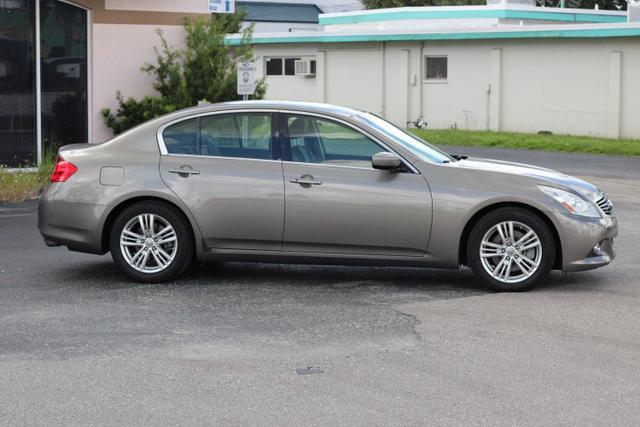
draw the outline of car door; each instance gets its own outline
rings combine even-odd
[[[160,163],[161,176],[170,189],[188,206],[196,220],[204,237],[205,244],[209,249],[264,250],[281,251],[284,216],[284,195],[280,148],[273,124],[275,113],[268,111],[224,112],[199,116],[167,125],[160,133],[162,155]]]
[[[283,168],[285,184],[285,220],[283,250],[295,252],[324,253],[417,257],[424,256],[430,233],[431,219],[431,195],[424,177],[407,164],[404,171],[383,171],[374,169],[371,164],[372,155],[389,149],[352,125],[325,117],[282,112],[279,121],[283,147]]]

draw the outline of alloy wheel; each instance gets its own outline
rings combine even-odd
[[[144,213],[131,218],[124,226],[120,235],[120,248],[125,261],[135,270],[145,273],[157,273],[167,268],[175,258],[178,248],[178,242],[176,233],[172,225],[165,219],[158,215],[150,213]]]
[[[481,262],[485,271],[495,279],[504,283],[517,283],[525,280],[532,276],[539,268],[542,258],[542,246],[539,238],[532,228],[520,222],[514,221],[503,221],[490,228],[483,237],[479,249]]]

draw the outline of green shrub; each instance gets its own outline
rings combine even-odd
[[[157,30],[161,42],[160,47],[155,47],[156,64],[144,64],[141,70],[154,76],[153,88],[158,92],[158,96],[147,96],[138,101],[131,97],[125,98],[119,90],[116,95],[118,106],[114,113],[108,107],[101,111],[105,124],[117,134],[155,117],[180,109],[195,106],[201,99],[214,103],[242,99],[236,94],[237,78],[236,64],[240,61],[252,61],[253,53],[250,43],[253,27],[240,30],[244,12],[227,15],[212,15],[210,19],[198,19],[185,22],[185,48],[181,51],[169,45],[161,30]],[[230,47],[223,44],[226,34],[242,32],[242,43],[238,46]],[[261,99],[265,93],[266,87],[263,79],[257,82],[254,99]]]

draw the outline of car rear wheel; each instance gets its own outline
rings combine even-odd
[[[544,220],[534,213],[522,208],[502,208],[490,212],[477,222],[470,233],[467,249],[467,260],[474,274],[493,289],[500,291],[523,291],[531,289],[547,276],[554,263],[555,255],[555,246],[554,235]]]
[[[111,230],[110,241],[111,254],[116,265],[128,276],[136,281],[152,283],[172,280],[184,272],[189,266],[193,259],[193,236],[184,218],[172,207],[160,202],[149,201],[138,203],[127,208],[117,217]]]

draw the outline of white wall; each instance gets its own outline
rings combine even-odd
[[[285,84],[271,78],[267,78],[269,99],[300,99],[340,104],[382,113],[401,127],[421,114],[432,128],[486,129],[525,132],[549,131],[559,134],[587,135],[616,138],[640,138],[640,41],[630,38],[610,38],[606,39],[543,39],[464,41],[407,42],[322,44],[256,45],[256,52],[260,55],[266,52],[272,55],[306,54],[318,56],[318,76],[302,85]],[[448,59],[448,79],[444,82],[424,81],[424,56],[446,55]]]
[[[502,112],[501,129],[506,130],[529,132],[536,132],[546,130],[556,133],[562,133],[601,136],[607,136],[608,102],[608,85],[609,53],[611,46],[595,41],[585,43],[577,40],[573,41],[550,40],[546,41],[532,41],[526,44],[503,43],[502,84]]]
[[[620,112],[620,136],[623,138],[640,138],[640,77],[639,73],[640,67],[640,48],[638,39],[626,39],[620,41],[618,44],[611,47],[622,52],[621,89]]]
[[[437,128],[444,128],[455,127],[468,130],[483,130],[487,128],[487,109],[490,72],[490,46],[475,42],[455,43],[434,43],[426,44],[423,49],[422,68],[420,77],[423,94],[423,114],[430,127]],[[446,81],[430,80],[425,80],[424,61],[426,56],[446,56],[448,60],[448,77]]]
[[[266,79],[267,86],[266,99],[271,99],[297,101],[317,101],[316,92],[316,77],[292,76],[267,76]],[[258,73],[260,77],[265,76],[265,59],[269,57],[290,57],[316,59],[316,49],[298,45],[281,45],[272,47],[264,46],[254,49],[254,55]]]
[[[125,98],[132,96],[138,99],[146,95],[154,94],[152,87],[154,78],[140,70],[145,62],[154,62],[156,57],[153,50],[153,46],[159,46],[161,40],[155,31],[160,28],[171,45],[179,47],[183,47],[184,37],[183,26],[133,25],[111,24],[94,24],[92,30],[93,47],[92,116],[92,125],[93,133],[91,142],[100,142],[110,138],[112,134],[111,130],[106,127],[100,112],[105,107],[113,109],[117,108],[116,91],[120,90]]]
[[[372,44],[372,46],[348,46],[348,48],[330,49],[326,50],[325,63],[326,71],[325,84],[325,102],[357,108],[363,108],[378,114],[383,114],[383,66],[381,50],[379,45]]]

